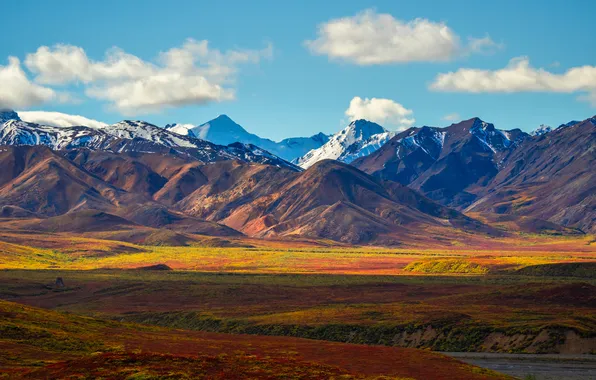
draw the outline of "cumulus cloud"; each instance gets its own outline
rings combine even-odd
[[[57,112],[41,111],[19,111],[18,113],[20,118],[25,121],[38,124],[59,127],[82,126],[87,126],[93,128],[102,128],[108,125],[107,124],[96,120],[87,118],[79,115],[74,115]]]
[[[413,115],[413,111],[390,99],[376,98],[367,98],[363,99],[359,97],[354,97],[351,101],[349,106],[345,114],[351,121],[361,119],[366,119],[378,123],[387,127],[392,127],[399,131],[404,130],[412,126],[415,122]]]
[[[460,115],[457,113],[452,113],[445,115],[443,118],[443,120],[448,121],[456,121],[461,120]]]
[[[44,84],[65,84],[78,81],[85,83],[100,80],[116,80],[124,78],[139,78],[150,75],[155,68],[150,64],[133,55],[128,54],[117,48],[113,48],[107,51],[105,61],[95,62],[90,60],[83,48],[75,46],[59,44],[51,48],[47,46],[42,46],[34,53],[28,54],[25,60],[25,64],[29,70],[37,75],[36,82]]]
[[[431,89],[436,91],[484,93],[545,92],[568,93],[578,92],[583,93],[579,98],[590,102],[596,106],[596,66],[583,66],[571,68],[564,72],[559,74],[551,72],[543,68],[535,68],[531,66],[528,57],[518,57],[511,60],[505,68],[494,70],[488,70],[463,68],[453,72],[439,74],[430,86]]]
[[[8,109],[25,108],[45,103],[51,101],[67,101],[68,97],[49,88],[31,82],[21,67],[19,59],[15,57],[9,57],[7,66],[0,66],[0,109]]]
[[[431,21],[427,19],[419,18],[409,21],[396,20],[391,14],[379,14],[369,9],[352,16],[331,20],[318,26],[318,37],[314,40],[305,41],[305,44],[313,54],[322,55],[327,55],[330,59],[341,60],[361,65],[387,64],[420,61],[445,61],[468,53],[486,51],[499,46],[488,37],[476,39],[471,37],[468,45],[462,44],[460,36],[444,23]]]
[[[179,73],[163,73],[145,78],[89,88],[85,93],[90,97],[107,100],[121,113],[128,115],[158,111],[166,107],[173,107],[194,104],[203,104],[235,99],[234,90],[225,88],[219,85],[210,83],[205,77],[198,75],[185,76]]]
[[[272,58],[273,46],[268,44],[263,50],[237,50],[221,51],[210,47],[207,40],[200,41],[189,39],[181,46],[160,53],[154,62],[147,61],[117,48],[110,49],[103,60],[95,61],[89,58],[83,48],[69,45],[42,46],[34,53],[28,55],[25,61],[27,68],[36,75],[36,81],[41,84],[62,85],[77,83],[84,84],[86,96],[108,101],[111,107],[127,115],[159,111],[164,108],[193,104],[202,104],[234,99],[235,95],[234,84],[238,68],[241,64],[256,64],[262,60]]]

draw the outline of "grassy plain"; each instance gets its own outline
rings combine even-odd
[[[413,268],[403,271],[410,263],[443,260],[459,260],[490,272],[518,269],[527,266],[553,263],[586,262],[595,261],[596,241],[593,236],[558,237],[534,235],[521,235],[514,238],[490,239],[480,245],[469,246],[457,245],[446,247],[423,247],[417,246],[398,248],[333,246],[326,242],[297,241],[283,242],[243,239],[244,247],[190,246],[186,247],[144,246],[122,242],[57,234],[38,235],[0,232],[0,269],[74,269],[79,270],[116,268],[127,269],[156,264],[165,264],[174,269],[207,272],[260,273],[278,274],[283,273],[311,273],[385,275],[414,274]]]
[[[50,336],[63,336],[65,341],[55,342],[45,333],[24,335],[27,341],[0,338],[0,366],[33,377],[51,377],[56,373],[94,377],[111,375],[115,378],[147,378],[163,376],[166,370],[180,377],[228,378],[224,368],[235,368],[241,373],[264,378],[274,373],[287,374],[288,378],[337,378],[387,376],[421,379],[496,378],[473,367],[465,367],[466,375],[447,371],[450,365],[442,361],[430,377],[423,361],[434,360],[427,351],[382,351],[404,349],[396,346],[448,351],[549,352],[596,353],[596,244],[593,236],[518,235],[514,237],[489,239],[480,244],[464,245],[457,241],[447,246],[348,247],[325,241],[296,240],[287,242],[250,239],[231,240],[220,246],[209,244],[180,247],[139,245],[96,237],[77,237],[61,234],[33,234],[0,231],[0,299],[31,306],[22,310],[38,319],[67,318],[67,331],[49,331]],[[22,333],[21,316],[12,309],[22,307],[5,301],[0,312],[0,328]],[[159,271],[136,268],[163,263],[174,270]],[[341,360],[339,352],[349,346],[356,360]],[[66,287],[55,287],[55,278],[62,277]],[[372,358],[382,358],[372,367]],[[345,343],[369,344],[374,346],[349,345]],[[182,365],[188,372],[177,372]],[[232,336],[220,333],[247,334]]]
[[[0,298],[36,306],[98,317],[187,329],[220,332],[268,335],[285,335],[346,342],[405,346],[447,351],[467,351],[556,352],[559,348],[559,335],[571,331],[592,345],[596,342],[596,278],[532,277],[520,275],[423,275],[409,276],[363,275],[211,273],[180,271],[113,270],[0,270]],[[514,346],[498,342],[496,347],[487,346],[487,337],[494,333],[527,335],[527,340]],[[545,330],[552,330],[554,335],[538,345],[533,339]],[[56,277],[64,278],[66,288],[57,289],[51,284]],[[424,338],[420,335],[430,328],[435,330]]]
[[[507,377],[430,352],[392,347],[369,346],[322,342],[293,338],[244,336],[175,330],[102,320],[30,307],[0,300],[0,378],[123,379],[242,379],[246,378],[265,379],[467,379],[475,380],[507,379]]]

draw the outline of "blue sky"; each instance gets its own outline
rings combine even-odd
[[[24,96],[10,102],[16,109],[54,111],[79,115],[109,123],[129,118],[146,120],[158,125],[174,122],[198,124],[225,113],[253,133],[274,139],[338,131],[350,117],[346,112],[354,96],[364,99],[358,112],[378,118],[388,129],[405,128],[399,119],[417,125],[445,126],[452,122],[446,119],[462,119],[478,116],[502,129],[520,128],[529,131],[543,123],[555,126],[573,119],[584,119],[596,114],[596,43],[592,37],[596,3],[589,1],[501,1],[491,4],[479,1],[335,1],[324,3],[316,1],[285,2],[273,1],[104,1],[100,2],[63,0],[58,2],[12,1],[3,4],[3,31],[0,35],[0,65],[7,67],[9,56],[18,57],[21,67],[31,84],[54,92],[34,101]],[[222,58],[216,64],[232,71],[223,78],[208,78],[209,83],[222,86],[226,92],[200,99],[183,97],[174,105],[122,108],[128,99],[115,89],[122,79],[99,83],[79,73],[77,78],[57,83],[51,65],[46,65],[46,80],[26,66],[26,58],[43,46],[53,47],[59,44],[82,48],[90,61],[101,62],[109,49],[115,46],[149,64],[155,64],[160,53],[182,46],[189,38],[197,43],[206,39],[210,49],[202,59],[210,59],[210,54],[240,51],[249,54],[247,59]],[[372,23],[381,15],[391,15],[395,24],[406,25],[417,17],[439,28],[442,22],[451,34],[459,38],[459,49],[444,59],[437,56],[411,58],[379,46],[395,36],[381,28],[371,43],[378,45],[382,62],[362,63],[371,47],[364,47],[362,51],[338,58],[338,48],[309,48],[305,42],[324,38],[317,28],[342,17],[362,24],[357,17],[368,9]],[[512,58],[527,57],[530,66],[539,77],[538,84],[512,79],[506,85],[491,72],[506,68]],[[473,81],[467,73],[447,78],[441,89],[431,88],[439,73],[456,73],[463,68],[483,70]],[[391,116],[396,108],[367,104],[366,98],[388,99],[411,113]],[[469,38],[482,39],[487,37],[493,42],[482,49],[472,49]],[[588,67],[563,78],[569,69]],[[423,56],[436,48],[420,46]],[[150,97],[160,92],[160,88],[151,87]],[[114,94],[107,98],[104,93],[113,89]],[[487,85],[483,74],[491,81]]]

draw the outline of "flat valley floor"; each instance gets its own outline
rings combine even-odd
[[[353,378],[446,379],[550,378],[590,379],[596,351],[596,267],[594,237],[525,236],[508,242],[496,239],[480,246],[378,248],[338,246],[319,241],[264,241],[253,239],[233,242],[232,247],[196,246],[145,246],[94,237],[75,237],[61,234],[25,235],[12,232],[0,236],[0,369],[9,377],[49,378],[59,373],[66,377],[159,378],[172,373],[175,377],[234,378],[231,373],[259,378],[327,378],[349,375]]]

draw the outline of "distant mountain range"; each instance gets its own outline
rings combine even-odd
[[[0,113],[0,203],[2,217],[18,219],[20,228],[43,230],[116,228],[124,225],[216,236],[302,237],[331,239],[353,244],[399,244],[407,239],[447,241],[460,233],[498,235],[515,231],[562,233],[596,232],[596,118],[564,124],[555,129],[542,127],[536,133],[528,134],[518,129],[504,131],[476,117],[444,128],[418,126],[396,134],[375,123],[358,119],[336,134],[284,140],[278,143],[251,134],[224,115],[197,127],[176,125],[161,128],[146,122],[127,120],[101,128],[44,126],[23,121],[12,111]],[[297,153],[293,164],[273,152]]]
[[[286,160],[291,161],[297,159],[313,149],[319,148],[329,140],[328,136],[322,133],[317,134],[310,137],[287,138],[279,142],[264,138],[248,132],[241,126],[235,122],[226,115],[221,115],[216,118],[208,122],[195,127],[188,125],[181,125],[175,124],[167,125],[166,129],[179,134],[194,137],[212,142],[216,144],[225,145],[231,144],[237,142],[258,146]]]
[[[55,127],[35,124],[22,121],[15,112],[0,112],[0,121],[5,120],[0,126],[0,145],[44,145],[54,150],[65,150],[79,148],[117,152],[158,153],[190,156],[203,162],[210,162],[229,159],[273,165],[299,170],[296,166],[252,144],[235,143],[225,146],[212,143],[189,135],[185,136],[178,134],[143,121],[135,121],[125,120],[115,124],[100,128],[92,128],[84,126],[68,127]]]
[[[186,136],[194,137],[212,142],[217,144],[226,145],[236,142],[256,145],[284,159],[292,162],[303,168],[307,168],[315,163],[324,159],[333,159],[348,163],[359,157],[367,155],[378,149],[396,133],[386,130],[378,124],[364,120],[353,121],[344,129],[332,135],[327,135],[319,133],[310,137],[302,137],[288,138],[278,142],[263,138],[248,132],[241,126],[225,115],[221,115],[208,122],[195,127],[191,125],[170,124],[166,126],[167,130]]]

